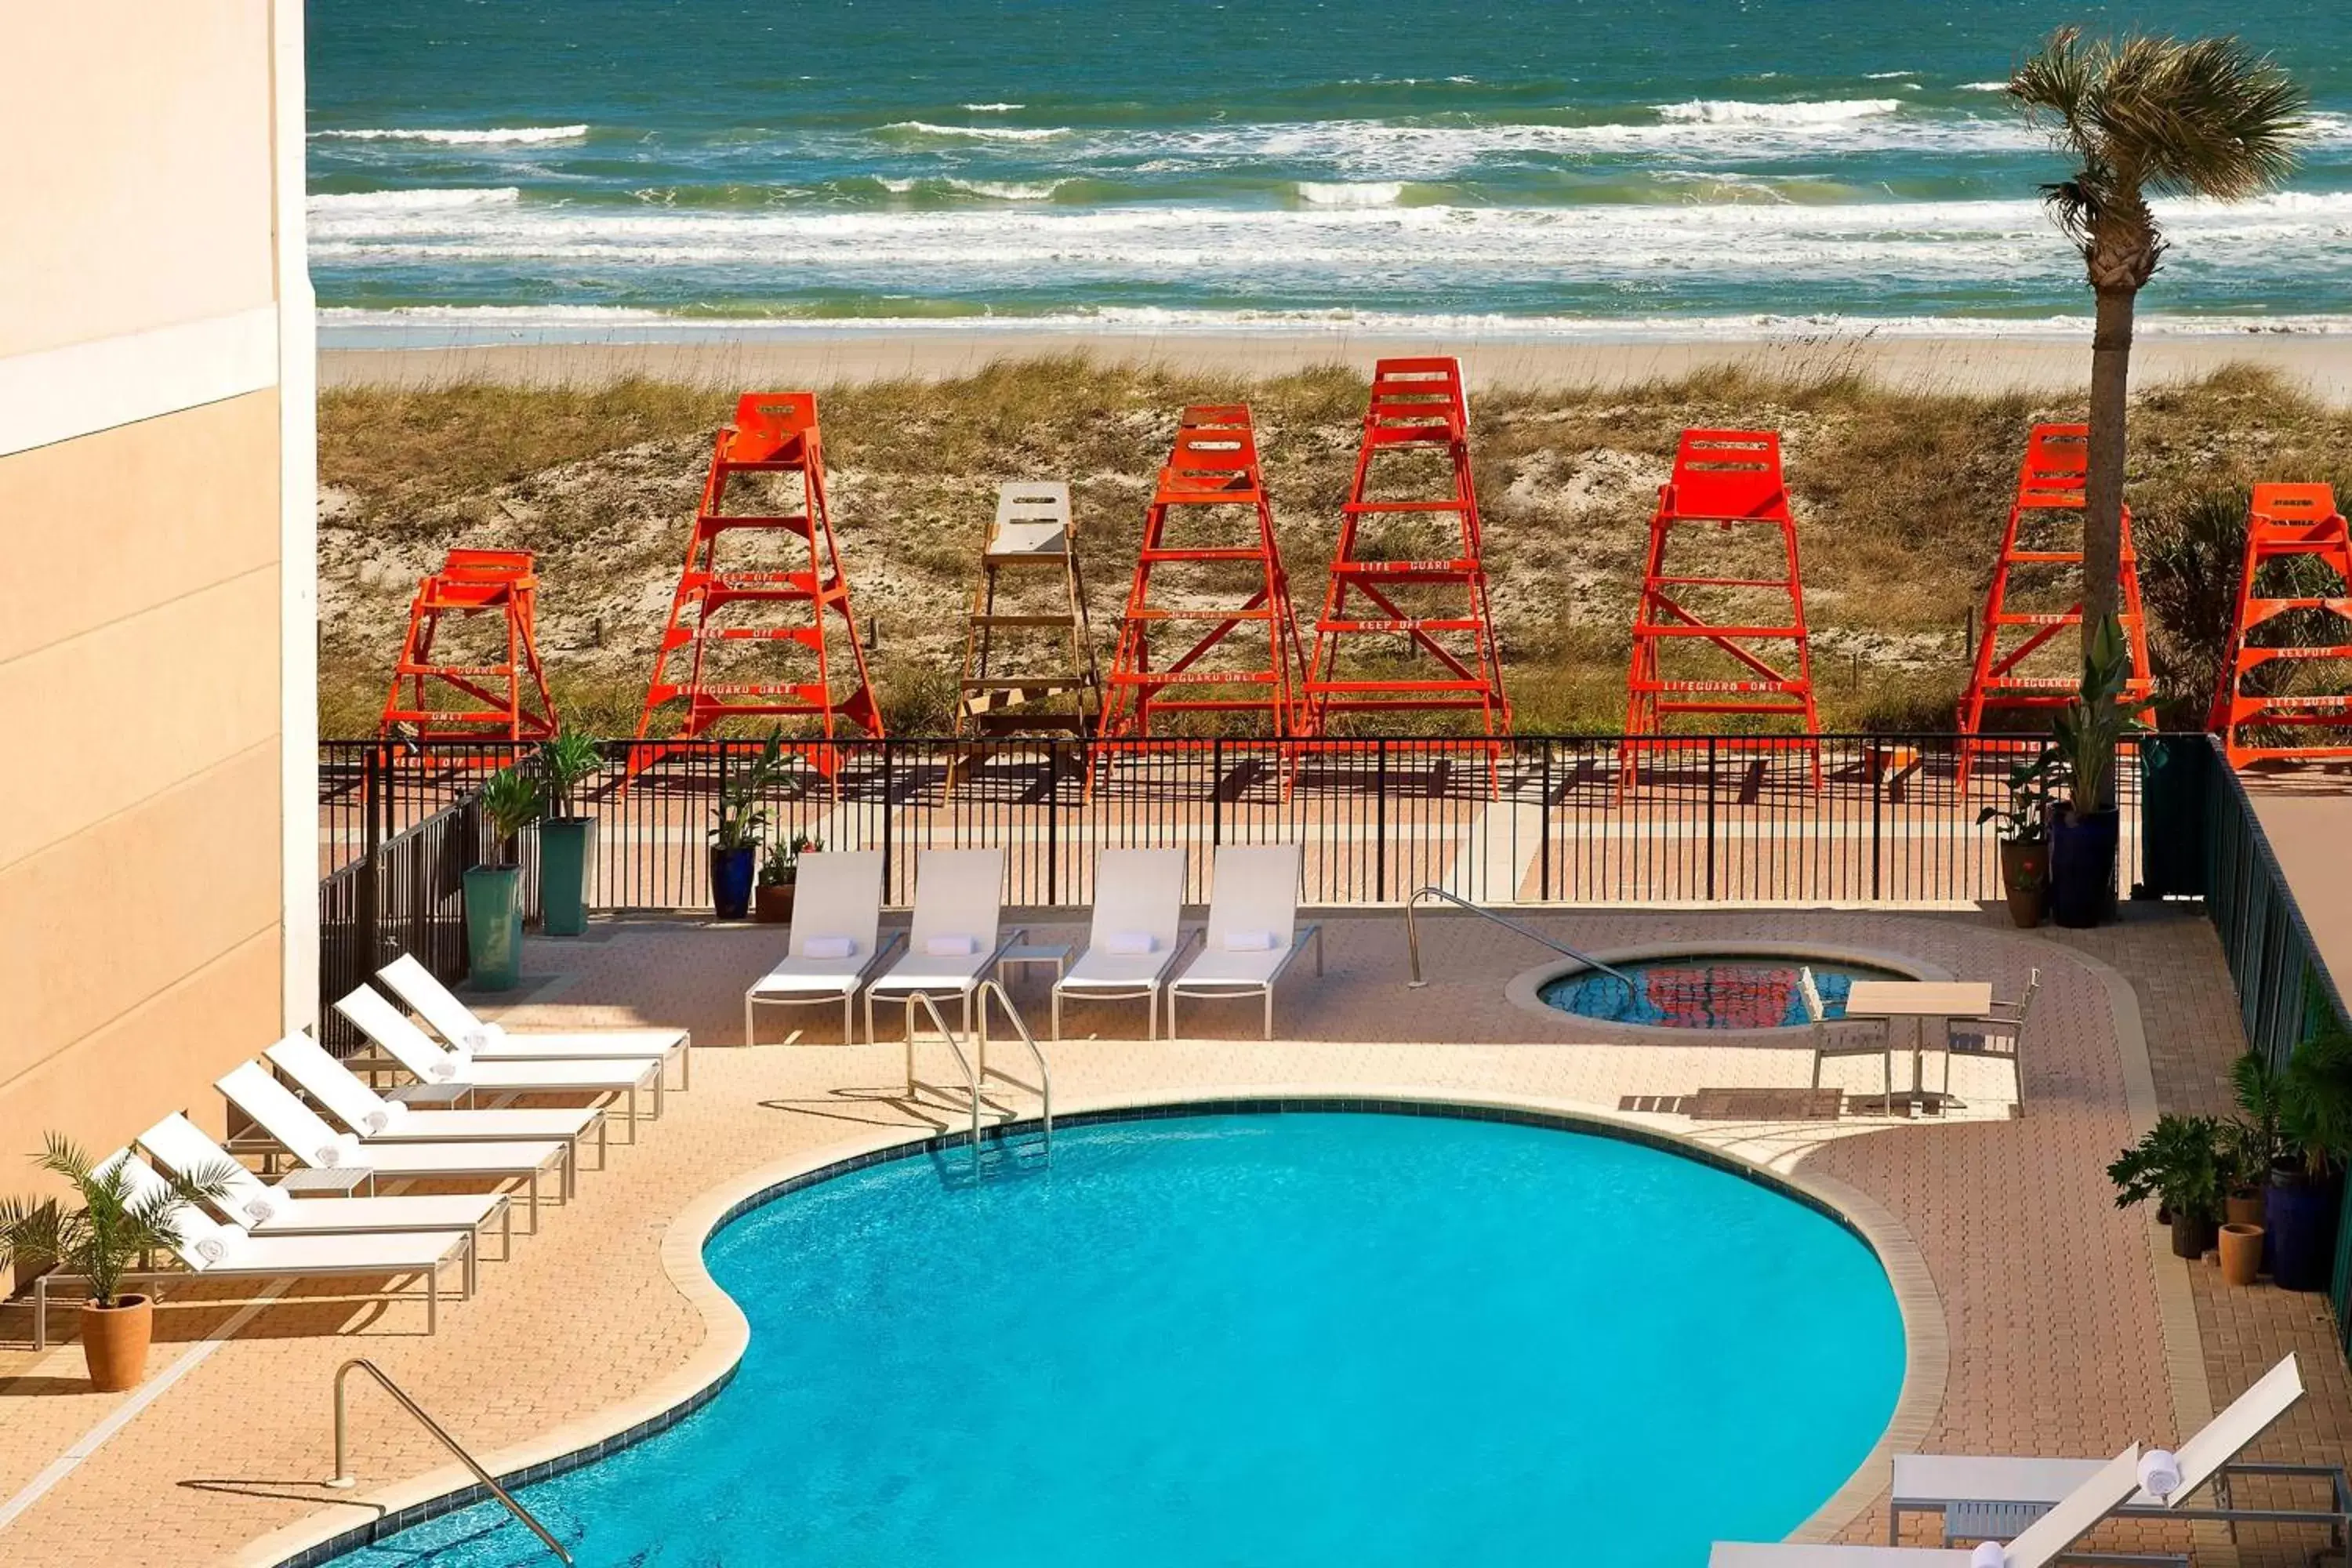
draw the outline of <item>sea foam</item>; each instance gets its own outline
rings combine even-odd
[[[1654,106],[1661,120],[1670,123],[1725,125],[1795,126],[1830,124],[1895,113],[1903,107],[1897,99],[1867,99],[1816,101],[1772,102],[1698,100]]]
[[[501,143],[544,143],[585,138],[590,129],[586,123],[562,126],[475,129],[364,129],[316,131],[310,133],[312,139],[360,141],[407,141],[450,145],[470,145]]]
[[[1028,128],[985,126],[950,126],[918,121],[906,121],[886,124],[879,129],[883,132],[949,139],[966,139],[998,142],[1041,142],[1068,135],[1069,128]]]

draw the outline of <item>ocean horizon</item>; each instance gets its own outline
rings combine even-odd
[[[2080,262],[2043,214],[2038,188],[2066,168],[2000,89],[2008,70],[2058,18],[2025,0],[1752,0],[1627,7],[1439,0],[1391,16],[1339,5],[1246,0],[1199,6],[1126,1],[808,0],[779,9],[729,0],[314,0],[310,14],[310,254],[329,347],[510,342],[653,342],[920,329],[1631,341],[1819,333],[2072,336],[2088,330]],[[2310,88],[2314,106],[2302,168],[2284,190],[2242,203],[2160,202],[2172,249],[2141,306],[2152,333],[2335,333],[2352,331],[2352,59],[2340,15],[2315,0],[2247,12],[2205,0],[2070,10],[2093,31],[2241,32]]]

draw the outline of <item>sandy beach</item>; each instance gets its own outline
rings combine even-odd
[[[1259,375],[1335,363],[1362,365],[1380,356],[1457,354],[1475,385],[1618,385],[1672,380],[1715,366],[1736,365],[1767,375],[1811,378],[1856,372],[1895,389],[1976,393],[2059,392],[2083,384],[2089,370],[2086,341],[2044,335],[1947,338],[1829,334],[1706,342],[1406,338],[1336,333],[1259,335],[1074,333],[942,329],[767,334],[664,342],[549,342],[325,350],[320,356],[323,386],[435,386],[472,381],[520,385],[595,384],[632,375],[723,386],[827,384],[889,378],[950,379],[1003,360],[1086,353],[1107,362],[1152,364],[1178,372]],[[2199,379],[2230,363],[2259,366],[2337,406],[2352,405],[2352,340],[2315,335],[2158,336],[2144,337],[2134,353],[2135,383],[2141,387]]]

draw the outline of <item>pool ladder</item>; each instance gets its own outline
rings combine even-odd
[[[962,1038],[950,1026],[929,994],[919,991],[907,995],[905,1029],[907,1092],[911,1099],[923,1087],[915,1074],[915,1008],[919,1003],[963,1073],[970,1113],[970,1139],[976,1157],[982,1143],[982,1084],[992,1074],[1008,1083],[1026,1089],[1012,1077],[990,1068],[987,1058],[989,1040],[989,1003],[994,1000],[1025,1047],[1037,1069],[1044,1153],[1050,1155],[1053,1128],[1052,1094],[1049,1065],[1031,1030],[1000,982],[992,979],[982,982],[974,994],[975,1055],[967,1054]]]
[[[1409,988],[1423,988],[1427,983],[1423,973],[1416,913],[1418,904],[1425,898],[1436,898],[1600,972],[1612,976],[1633,990],[1638,989],[1629,975],[1609,964],[1434,885],[1422,887],[1405,901],[1404,911],[1409,953]]]
[[[347,1379],[353,1371],[363,1371],[468,1470],[499,1504],[528,1528],[565,1565],[572,1564],[573,1557],[538,1520],[500,1485],[470,1452],[372,1361],[357,1357],[342,1363],[333,1379],[334,1476],[325,1483],[330,1489],[347,1489],[357,1484],[348,1460],[347,1425]]]

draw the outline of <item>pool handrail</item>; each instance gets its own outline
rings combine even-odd
[[[1053,1123],[1050,1071],[1045,1054],[1001,982],[992,979],[983,982],[975,991],[975,1011],[977,1026],[978,1078],[984,1080],[991,1071],[987,1064],[988,1031],[988,1000],[992,994],[1028,1049],[1040,1073],[1041,1122],[1044,1152],[1050,1155]]]
[[[347,1463],[347,1378],[353,1370],[364,1371],[433,1436],[465,1466],[483,1487],[567,1566],[573,1563],[573,1557],[526,1508],[515,1500],[470,1452],[373,1362],[365,1358],[352,1358],[341,1364],[333,1378],[334,1475],[324,1484],[332,1489],[348,1489],[357,1483]]]
[[[954,1031],[948,1025],[927,992],[914,991],[905,994],[905,1046],[907,1089],[911,1100],[919,1086],[915,1076],[915,1053],[914,1008],[920,1002],[965,1074],[969,1091],[971,1118],[971,1143],[976,1160],[980,1151],[982,1093],[980,1077]]]
[[[1409,951],[1409,988],[1423,988],[1427,983],[1422,973],[1416,911],[1422,899],[1434,897],[1486,920],[1555,952],[1617,979],[1633,990],[1639,991],[1631,976],[1602,961],[1545,936],[1521,924],[1434,885],[1424,886],[1414,892],[1403,904]]]

